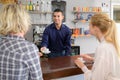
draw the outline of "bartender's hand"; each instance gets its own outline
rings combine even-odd
[[[40,51],[39,54],[40,57],[43,56],[43,55]]]
[[[77,59],[74,61],[75,63],[79,68],[83,68],[85,66],[81,60],[79,59]]]
[[[40,51],[44,51],[46,48],[47,47],[42,47],[41,46]]]
[[[82,59],[88,62],[90,61],[94,61],[94,58],[86,54],[80,54],[80,57],[84,58]]]

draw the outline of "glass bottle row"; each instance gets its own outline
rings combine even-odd
[[[18,3],[20,6],[25,8],[26,10],[30,11],[34,11],[47,12],[51,12],[51,1],[47,0],[46,1],[42,0],[36,1],[38,2],[34,2],[31,0],[26,0],[26,1],[22,3],[20,0]]]

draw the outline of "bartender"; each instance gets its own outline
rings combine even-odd
[[[71,38],[71,32],[69,28],[64,24],[62,22],[64,18],[63,11],[60,9],[55,9],[53,13],[53,23],[52,23],[45,28],[42,39],[41,45],[41,49],[39,50],[44,51],[47,49],[47,51],[51,52],[48,54],[47,53],[48,57],[49,58],[50,58],[62,56],[69,56],[71,53],[71,40],[70,42]]]

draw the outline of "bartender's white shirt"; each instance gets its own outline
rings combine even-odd
[[[89,70],[85,67],[82,68],[82,69],[84,73],[84,79],[87,80],[120,80],[120,59],[118,57],[115,47],[114,48],[113,44],[109,43],[104,40],[103,41],[102,40],[96,50],[95,56],[95,60],[93,65],[92,70]]]

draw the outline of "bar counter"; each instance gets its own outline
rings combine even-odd
[[[41,64],[43,75],[44,80],[48,80],[58,78],[69,76],[80,74],[84,73],[82,71],[82,70],[75,65],[74,60],[78,58],[79,57],[81,56],[78,55],[74,55],[76,56],[66,56],[62,57],[50,58],[43,59],[41,60]],[[92,66],[92,63],[87,63],[87,61],[85,64],[90,70]]]

